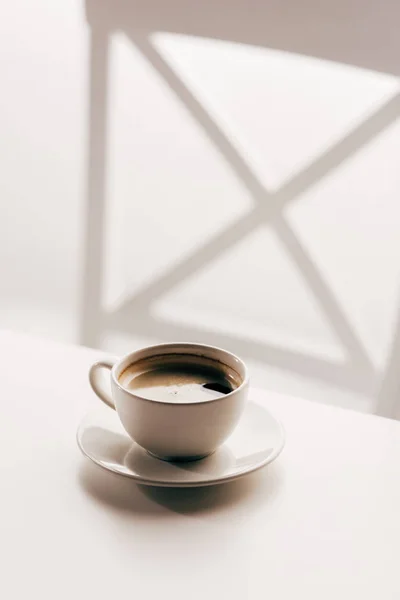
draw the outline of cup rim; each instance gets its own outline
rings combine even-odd
[[[206,344],[186,342],[175,342],[169,343],[167,342],[143,347],[128,353],[123,356],[116,361],[111,370],[111,374],[112,380],[116,387],[122,391],[137,399],[153,403],[177,407],[182,406],[197,406],[222,401],[233,396],[241,391],[249,382],[249,372],[247,366],[243,360],[235,354],[225,349],[215,346]],[[244,376],[240,385],[229,393],[219,397],[189,402],[171,402],[143,397],[123,387],[117,379],[116,372],[121,363],[140,352],[144,352],[152,350],[171,348],[171,355],[174,347],[179,348],[183,347],[189,349],[191,348],[199,350],[211,350],[219,352],[229,356],[240,364],[244,372]],[[211,357],[204,355],[216,362],[223,362]],[[156,351],[153,356],[157,356]],[[133,360],[132,364],[136,361]]]

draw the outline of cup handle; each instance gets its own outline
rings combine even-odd
[[[104,359],[95,363],[90,367],[89,374],[89,381],[91,386],[93,390],[100,399],[107,405],[111,408],[115,410],[115,406],[112,399],[110,392],[106,388],[104,380],[100,375],[100,371],[103,369],[107,369],[111,370],[117,360],[116,358],[111,358],[107,359]]]

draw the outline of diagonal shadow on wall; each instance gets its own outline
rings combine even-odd
[[[350,157],[392,123],[400,114],[400,95],[396,95],[377,111],[276,192],[268,192],[221,129],[150,42],[151,30],[141,31],[139,26],[129,27],[124,19],[119,24],[115,10],[109,13],[99,12],[91,6],[91,60],[89,156],[85,280],[81,328],[81,343],[97,346],[104,330],[116,330],[158,339],[174,340],[191,339],[238,349],[244,355],[283,369],[328,382],[338,387],[366,394],[376,385],[377,375],[361,341],[353,329],[345,313],[310,256],[297,238],[284,216],[284,208]],[[183,103],[251,195],[254,203],[250,211],[225,229],[221,231],[149,284],[133,294],[111,313],[105,312],[101,305],[105,189],[106,175],[108,54],[110,35],[116,27],[122,28],[143,55],[174,92],[178,100]],[[261,222],[273,228],[285,249],[315,297],[333,331],[345,349],[348,359],[343,365],[291,350],[229,334],[166,321],[151,314],[151,306],[154,301],[243,239],[247,234],[259,227]]]

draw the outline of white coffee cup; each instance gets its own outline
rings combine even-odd
[[[249,388],[249,378],[246,366],[242,360],[230,352],[211,346],[189,343],[172,343],[152,346],[131,353],[120,359],[107,359],[97,362],[90,368],[89,377],[91,386],[100,399],[110,407],[116,410],[123,426],[130,437],[138,444],[156,457],[166,460],[195,460],[211,454],[227,439],[237,424],[243,411]],[[119,381],[119,377],[127,367],[143,359],[168,354],[178,354],[205,357],[221,364],[221,370],[225,365],[237,373],[241,383],[236,389],[221,397],[196,402],[176,403],[144,398],[123,387]],[[107,390],[103,378],[99,377],[101,369],[109,369],[111,373],[111,397]]]

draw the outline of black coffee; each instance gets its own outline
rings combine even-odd
[[[129,366],[119,377],[120,384],[127,389],[142,397],[165,402],[182,403],[188,403],[214,399],[226,395],[238,387],[241,382],[239,375],[231,368],[223,364],[204,357],[193,355],[185,355],[171,354],[143,359]]]

